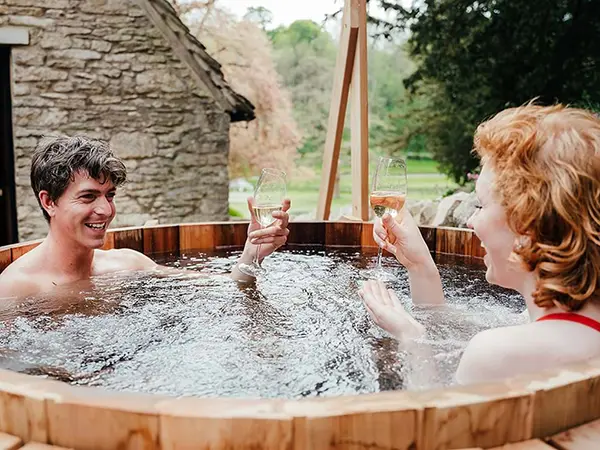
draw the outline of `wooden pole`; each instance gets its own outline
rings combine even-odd
[[[367,29],[366,2],[361,0],[359,4],[357,49],[355,55],[354,69],[351,84],[351,148],[352,188],[352,215],[364,221],[369,221],[370,212],[368,199],[369,191],[369,177],[368,168],[369,158],[368,153],[369,149],[368,104]]]
[[[317,211],[317,219],[326,221],[329,217],[332,199],[344,126],[344,122],[348,100],[358,38],[359,16],[359,2],[365,0],[345,0],[339,48],[336,63],[330,108],[327,133],[324,151],[322,173],[318,206]]]

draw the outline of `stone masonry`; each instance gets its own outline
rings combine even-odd
[[[125,160],[128,171],[128,184],[116,194],[117,215],[112,227],[141,225],[151,218],[166,223],[228,219],[228,157],[230,116],[217,105],[211,96],[197,87],[188,68],[177,57],[168,43],[134,0],[0,0],[0,25],[29,27],[30,45],[12,48],[12,76],[13,116],[19,236],[20,241],[43,237],[48,229],[30,187],[29,176],[31,154],[40,136],[51,134],[82,134],[108,140],[116,154]]]

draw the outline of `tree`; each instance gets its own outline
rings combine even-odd
[[[331,42],[329,34],[320,26],[311,20],[296,20],[288,28],[281,26],[269,33],[269,35],[275,46],[280,47],[284,46],[295,47],[302,44],[310,44],[317,39],[325,37],[324,43]]]
[[[412,7],[404,8],[401,0],[377,0],[380,5],[395,17],[395,21],[376,21],[383,33],[390,35],[395,31],[410,29],[408,48],[417,65],[417,70],[404,82],[420,105],[415,111],[413,130],[425,131],[428,145],[445,170],[458,181],[466,182],[466,174],[475,168],[478,163],[471,154],[473,133],[478,123],[504,108],[519,105],[537,97],[540,104],[559,102],[582,105],[600,103],[600,46],[595,44],[600,31],[600,3],[596,0],[426,0],[414,2]]]
[[[259,6],[257,7],[249,7],[243,19],[252,22],[260,26],[263,31],[266,31],[267,26],[271,24],[273,20],[273,15],[271,11],[264,7]]]
[[[294,116],[303,134],[303,139],[298,151],[305,164],[312,165],[320,164],[327,128],[329,105],[337,49],[332,37],[317,24],[308,20],[294,21],[289,27],[279,27],[269,33],[274,48],[277,70],[281,77],[283,83],[290,92],[294,108]]]
[[[268,32],[274,46],[277,68],[284,84],[292,94],[295,118],[303,134],[303,141],[299,151],[301,158],[298,163],[315,167],[321,164],[324,145],[327,132],[330,99],[334,78],[334,71],[338,49],[333,37],[318,24],[308,20],[300,20],[293,23],[288,27],[282,26]],[[405,127],[413,119],[407,114],[406,93],[402,80],[414,70],[414,65],[409,59],[403,47],[397,44],[371,41],[371,48],[368,53],[369,57],[369,118],[370,147],[373,153],[388,154],[399,148],[398,141],[399,128]],[[350,120],[347,116],[341,155],[341,169],[349,165],[350,157]],[[412,153],[422,153],[425,149],[420,135],[409,139],[409,148]]]
[[[388,155],[400,152],[403,156],[426,153],[421,134],[408,135],[412,123],[411,104],[407,102],[406,90],[404,86],[403,79],[409,76],[414,70],[414,64],[409,58],[403,45],[391,44],[382,47],[380,42],[370,48],[368,60],[369,106],[370,113],[369,120],[370,149]]]
[[[222,66],[223,72],[231,87],[246,97],[254,104],[256,118],[248,123],[235,123],[231,125],[230,136],[229,168],[231,176],[247,175],[251,173],[256,173],[264,166],[279,168],[290,173],[295,163],[296,151],[301,138],[294,119],[289,94],[281,84],[273,61],[271,44],[267,36],[256,24],[246,20],[238,21],[219,7],[218,0],[206,0],[187,3],[180,5],[174,0],[174,5],[186,21],[191,31],[206,47],[208,51]]]

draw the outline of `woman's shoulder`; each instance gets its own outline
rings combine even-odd
[[[585,329],[574,329],[555,324],[538,322],[534,322],[526,324],[492,329],[478,333],[468,344],[462,357],[457,373],[457,380],[462,384],[477,382],[491,381],[550,368],[563,364],[589,358],[595,351],[600,357],[600,334],[598,334],[598,341],[587,346],[573,346],[573,333],[588,333]]]

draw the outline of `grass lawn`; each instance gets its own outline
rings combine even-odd
[[[445,175],[438,172],[435,162],[428,160],[409,160],[407,164],[408,168],[408,197],[415,200],[434,199],[444,194],[448,189],[456,187],[456,184]],[[290,211],[292,218],[300,216],[304,219],[314,219],[318,202],[321,175],[318,173],[313,177],[301,180],[293,179],[288,183],[288,196],[292,202],[292,207]],[[340,167],[340,196],[332,200],[332,204],[330,217],[334,219],[344,214],[350,214],[352,202],[351,193],[351,173],[349,167]],[[241,214],[246,219],[250,217],[247,207],[246,198],[253,193],[245,192],[230,191],[229,200],[230,208]],[[248,181],[255,183],[255,179]],[[375,170],[370,170],[371,175]]]

